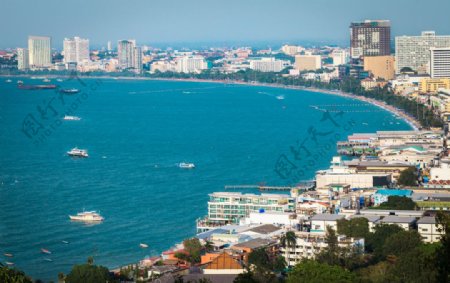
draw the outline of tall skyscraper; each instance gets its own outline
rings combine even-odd
[[[391,30],[390,21],[386,20],[366,20],[363,22],[357,22],[351,23],[350,30],[350,42],[351,48],[350,52],[352,58],[360,58],[366,56],[386,56],[391,54],[390,45],[390,40]]]
[[[138,74],[142,73],[142,48],[140,47],[134,47],[133,62],[133,64],[134,72]]]
[[[117,48],[118,50],[118,56],[119,66],[122,70],[123,69],[133,68],[134,56],[134,50],[136,46],[136,44],[135,40],[120,40],[119,39]]]
[[[81,64],[84,62],[89,61],[90,58],[89,53],[89,39],[84,39],[77,37],[73,38],[65,38],[63,43],[64,61],[66,63],[74,63]]]
[[[17,48],[17,53],[18,69],[20,70],[24,70],[29,69],[29,54],[28,49],[24,48]]]
[[[112,51],[112,45],[111,41],[108,41],[107,44],[107,51]]]
[[[29,36],[28,39],[29,63],[30,69],[47,68],[52,65],[51,58],[51,38],[42,36]]]
[[[408,67],[420,73],[429,73],[430,53],[430,48],[441,48],[450,47],[450,36],[437,36],[434,31],[423,31],[420,36],[397,36],[395,39],[396,72],[399,73],[404,68]]]
[[[446,48],[431,48],[430,53],[430,74],[432,78],[450,78],[450,47]]]

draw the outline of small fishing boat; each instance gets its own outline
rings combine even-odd
[[[9,253],[4,253],[4,256],[9,257],[13,257],[13,254]]]
[[[13,264],[15,263],[6,261],[5,263],[9,266],[15,265]]]
[[[44,258],[45,261],[52,262],[53,260],[49,258]]]
[[[140,247],[143,248],[148,248],[148,245],[144,243],[140,243]]]
[[[65,244],[69,244],[69,241],[64,240],[60,241]]]
[[[48,249],[41,248],[41,252],[45,254],[51,254],[51,251],[47,250]]]
[[[187,169],[193,169],[195,168],[195,164],[193,163],[188,163],[182,162],[178,164],[179,169],[180,168]]]

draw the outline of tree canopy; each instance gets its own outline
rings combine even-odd
[[[372,207],[375,209],[398,210],[417,210],[418,206],[417,205],[411,198],[403,196],[389,196],[387,201],[383,203],[376,207]]]
[[[345,283],[356,282],[356,276],[349,271],[341,267],[324,264],[311,260],[305,260],[295,266],[288,275],[287,282],[288,283],[308,282],[309,283],[322,283],[327,282],[332,283]]]
[[[417,179],[416,168],[412,167],[411,167],[401,172],[398,180],[398,184],[404,186],[416,186],[417,184]]]
[[[114,282],[114,278],[111,275],[106,267],[101,266],[97,266],[93,264],[93,259],[91,256],[86,264],[74,265],[70,273],[66,276],[65,281],[67,283],[93,283],[110,282]]]

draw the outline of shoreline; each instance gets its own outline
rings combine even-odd
[[[414,130],[418,130],[422,128],[419,122],[414,118],[410,116],[403,111],[382,101],[336,90],[331,90],[315,88],[268,83],[251,82],[247,82],[228,80],[230,81],[187,78],[163,78],[141,77],[132,77],[120,76],[116,77],[112,76],[85,76],[81,75],[80,78],[99,79],[128,80],[138,80],[168,81],[191,82],[211,83],[230,84],[252,86],[256,86],[277,88],[299,90],[307,91],[329,95],[333,95],[357,100],[368,103],[387,111],[394,115],[399,117],[409,125]],[[33,75],[24,74],[20,75],[0,75],[0,77],[22,77],[26,78],[35,77],[44,77],[53,79],[60,78],[68,78],[68,75]]]

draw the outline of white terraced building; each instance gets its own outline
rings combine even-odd
[[[281,252],[289,266],[293,266],[305,259],[312,259],[319,253],[329,246],[326,242],[326,233],[320,233],[296,232],[296,246],[288,249],[281,247]],[[339,234],[338,239],[338,245],[341,247],[353,247],[363,252],[365,243],[363,238],[350,238]]]
[[[210,199],[208,202],[208,214],[206,218],[197,221],[197,229],[199,233],[221,226],[229,224],[238,224],[240,220],[250,216],[250,212],[258,212],[262,213],[267,212],[293,212],[295,209],[295,200],[288,195],[282,194],[246,194],[230,192],[216,192],[209,195]]]

